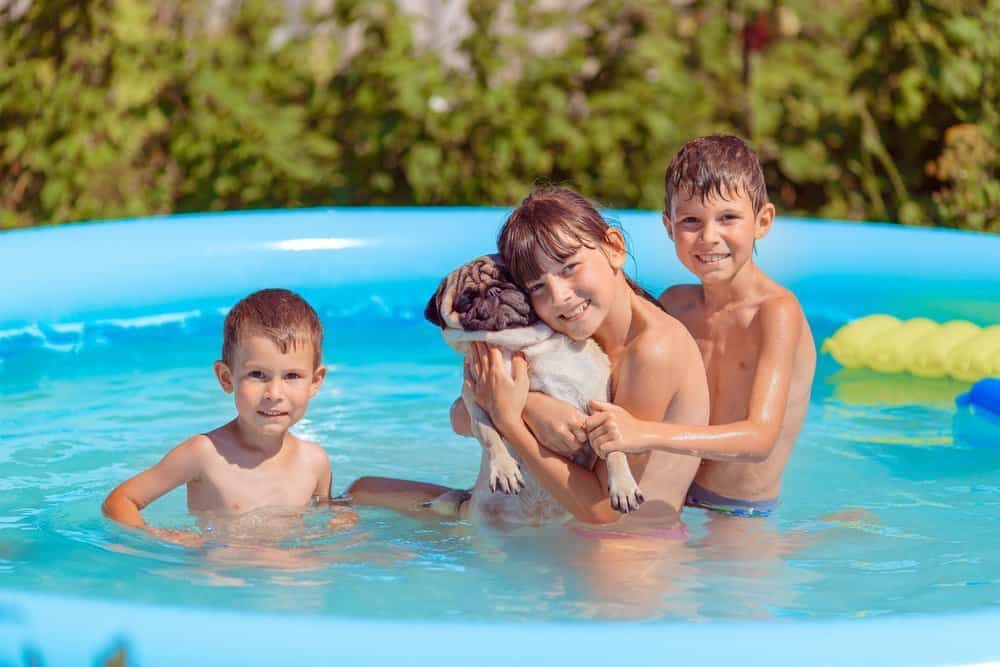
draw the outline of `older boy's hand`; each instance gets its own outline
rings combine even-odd
[[[616,451],[631,453],[642,451],[639,445],[639,438],[641,434],[639,421],[622,408],[613,404],[597,401],[590,401],[591,415],[586,418],[584,427],[587,432],[592,449],[600,458],[605,459],[609,453]]]

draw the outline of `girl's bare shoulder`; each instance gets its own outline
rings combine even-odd
[[[644,315],[644,325],[628,346],[626,354],[630,361],[648,370],[660,370],[669,371],[678,363],[692,354],[700,355],[696,343],[685,326],[677,317],[648,304],[650,307]]]

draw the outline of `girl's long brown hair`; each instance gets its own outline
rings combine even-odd
[[[536,250],[556,262],[564,262],[582,246],[600,250],[607,239],[607,231],[612,228],[589,200],[573,190],[559,187],[544,187],[532,191],[510,215],[499,232],[498,248],[515,282],[523,289],[543,273],[537,259]],[[660,303],[626,274],[624,279],[633,291],[662,309]]]

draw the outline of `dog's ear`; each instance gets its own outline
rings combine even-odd
[[[425,319],[443,329],[445,329],[446,325],[440,314],[440,300],[447,283],[447,277],[440,282],[440,283],[435,293],[428,302],[424,312]]]

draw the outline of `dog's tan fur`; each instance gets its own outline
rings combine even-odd
[[[477,259],[452,272],[441,283],[425,312],[428,319],[441,327],[446,342],[464,355],[472,341],[479,340],[497,345],[502,349],[504,362],[509,373],[511,353],[520,349],[528,358],[531,390],[544,392],[585,411],[589,400],[607,400],[610,365],[607,357],[593,340],[576,341],[555,332],[542,323],[495,331],[466,331],[461,327],[462,315],[455,308],[457,295],[464,294],[463,307],[469,307],[469,294],[487,293],[479,271],[469,267],[481,267],[486,259],[502,267],[498,256],[492,255]],[[471,417],[472,431],[483,447],[480,471],[468,501],[462,503],[460,515],[532,523],[539,523],[569,517],[558,502],[527,473],[468,391],[463,391],[463,401]],[[624,454],[617,452],[607,458],[611,504],[620,511],[627,512],[638,508],[643,499]],[[498,289],[516,289],[512,282],[498,284],[496,275],[505,276],[504,272],[488,274],[494,297]],[[483,307],[473,297],[473,307]]]

